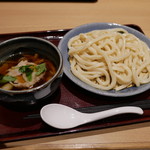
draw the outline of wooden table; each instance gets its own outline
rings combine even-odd
[[[5,33],[11,33],[37,31],[42,31],[56,29],[65,29],[72,28],[79,25],[94,22],[113,22],[123,24],[136,24],[140,26],[144,31],[146,35],[150,37],[150,10],[149,8],[150,4],[150,0],[99,0],[96,2],[0,2],[0,34]],[[9,148],[14,150],[37,149],[98,149],[134,149],[143,148],[150,149],[150,121],[145,123],[135,124],[126,126],[116,127],[86,132],[63,135],[58,136],[14,142],[4,143],[0,143],[0,148]]]

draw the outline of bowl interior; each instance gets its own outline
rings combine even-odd
[[[53,63],[57,70],[55,74],[50,80],[43,84],[38,87],[27,90],[20,91],[23,93],[27,92],[31,92],[35,90],[39,89],[45,86],[52,80],[57,76],[61,69],[62,64],[62,60],[61,55],[59,51],[56,46],[55,46],[51,43],[45,40],[39,38],[33,37],[19,37],[17,38],[11,39],[4,42],[0,44],[0,54],[1,58],[0,59],[0,63],[4,62],[7,58],[8,60],[8,56],[12,56],[11,57],[17,54],[29,54],[33,55],[37,53],[38,55],[43,57],[53,62]],[[14,91],[14,93],[17,93],[17,91]]]

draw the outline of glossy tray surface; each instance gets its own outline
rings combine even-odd
[[[1,106],[0,104],[0,141],[2,142],[20,140],[34,138],[50,136],[73,133],[74,132],[78,132],[104,128],[130,124],[142,122],[150,120],[150,96],[149,94],[150,90],[139,95],[126,98],[113,98],[97,95],[84,90],[76,85],[71,81],[64,75],[62,79],[62,83],[56,92],[49,98],[43,101],[41,101],[36,105],[31,107],[29,106],[21,108],[21,109],[16,106],[18,105],[9,104],[5,103],[0,99]],[[98,121],[72,129],[66,130],[61,130],[53,128],[44,123],[38,115],[41,107],[50,103],[58,103],[66,105],[80,110],[84,112],[95,112],[95,111],[108,109],[117,106],[123,106],[127,104],[135,105],[140,106],[144,109],[144,115],[140,116],[131,114],[125,115],[116,116]],[[65,30],[57,30],[34,32],[25,33],[7,34],[0,34],[0,40],[1,42],[8,39],[15,37],[24,36],[33,36],[43,38],[53,43],[57,46],[59,42],[63,37],[70,29]],[[141,28],[135,25],[127,25],[134,28],[142,32]]]

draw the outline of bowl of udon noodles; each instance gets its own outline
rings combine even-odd
[[[47,98],[53,94],[56,90],[60,84],[63,72],[62,67],[63,65],[62,56],[60,52],[57,47],[50,42],[41,38],[28,36],[18,37],[6,40],[0,44],[0,95],[0,101],[9,102],[21,102],[29,104],[35,104],[38,100]]]
[[[140,32],[128,26],[118,24],[114,23],[91,23],[79,26],[69,31],[63,38],[59,43],[58,47],[62,53],[64,62],[64,72],[69,79],[82,88],[90,92],[95,93],[99,95],[117,97],[123,97],[136,95],[141,93],[150,89],[150,39]]]

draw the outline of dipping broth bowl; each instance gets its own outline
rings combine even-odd
[[[0,97],[0,101],[7,102],[28,101],[28,103],[36,103],[37,100],[41,99],[46,98],[52,95],[56,90],[59,87],[63,73],[63,65],[62,56],[58,48],[50,42],[41,38],[26,36],[24,37],[19,37],[7,40],[1,43],[0,44],[0,64],[3,64],[4,61],[8,59],[8,57],[12,57],[16,55],[17,54],[28,54],[32,55],[37,54],[41,57],[45,58],[53,63],[56,69],[56,73],[52,76],[52,78],[47,81],[36,87],[23,90],[7,90],[0,88],[1,95]]]

